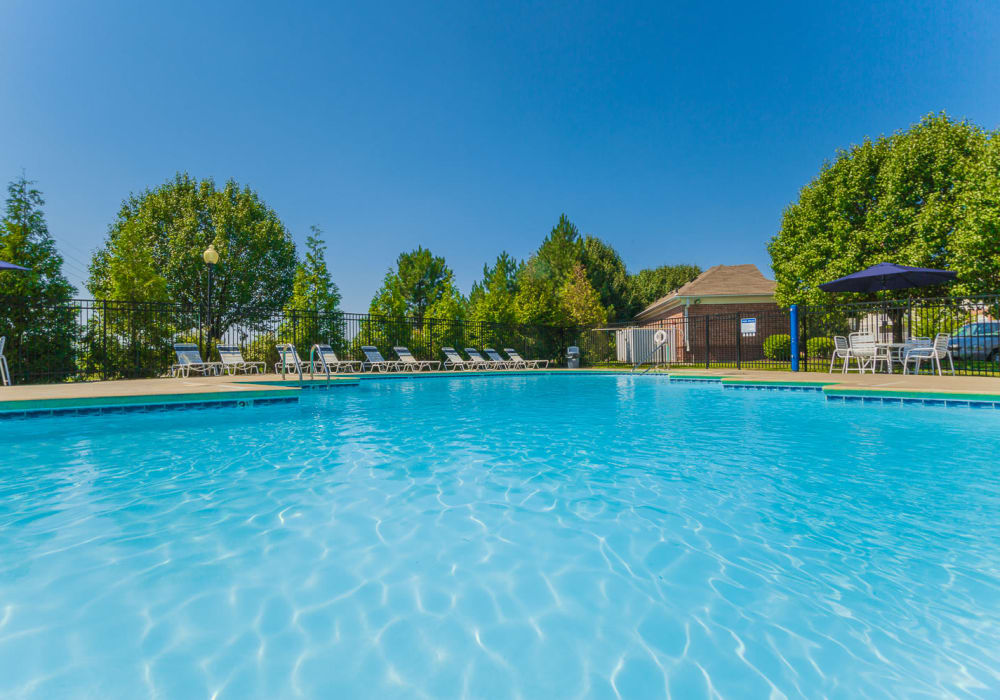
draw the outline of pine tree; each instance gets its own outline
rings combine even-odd
[[[517,261],[506,252],[502,252],[497,258],[493,266],[484,265],[482,282],[475,283],[469,297],[470,319],[474,321],[507,324],[516,323],[516,313],[514,300],[518,287],[517,279],[523,264]]]
[[[283,335],[293,329],[295,336],[291,341],[302,344],[328,343],[337,348],[341,348],[344,334],[339,306],[341,298],[339,289],[332,279],[327,266],[325,257],[326,245],[322,238],[323,232],[316,226],[310,226],[311,233],[307,238],[304,259],[297,265],[293,281],[292,297],[285,308],[286,317],[295,314],[294,329],[282,327]]]
[[[600,296],[589,281],[586,270],[582,264],[576,263],[571,270],[559,292],[561,302],[569,321],[579,327],[590,328],[607,323],[608,310],[601,305]]]
[[[74,290],[62,272],[63,260],[47,227],[43,212],[44,200],[32,182],[23,175],[9,183],[3,220],[0,224],[0,259],[29,268],[28,272],[0,271],[0,292],[4,300],[0,307],[0,335],[8,336],[8,356],[13,376],[48,381],[66,378],[76,372],[72,343],[75,332],[75,314],[70,304]]]

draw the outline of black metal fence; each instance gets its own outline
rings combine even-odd
[[[852,333],[863,333],[874,337],[876,341],[894,349],[897,355],[908,339],[921,338],[931,342],[940,333],[949,335],[949,352],[957,375],[976,376],[1000,376],[1000,296],[989,295],[966,298],[942,298],[902,299],[805,307],[800,313],[800,367],[807,371],[829,371],[835,336],[848,336]],[[947,361],[944,369],[951,369]],[[902,371],[897,363],[895,371]]]
[[[654,364],[675,367],[753,369],[789,369],[791,348],[789,310],[776,308],[769,310],[758,310],[746,313],[698,314],[691,313],[639,324],[625,322],[580,332],[578,342],[585,363],[592,366],[625,367]]]
[[[932,341],[938,333],[948,334],[951,358],[958,376],[1000,376],[1000,295],[965,298],[902,299],[798,307],[799,370],[812,372],[829,371],[835,337],[865,332],[878,342],[891,346],[898,357],[907,339],[921,338]],[[656,364],[670,367],[790,370],[791,366],[791,322],[789,309],[773,308],[742,313],[690,314],[639,324],[626,322],[580,332],[577,339],[585,364],[614,367]],[[898,361],[893,368],[897,373],[903,370]],[[657,338],[667,340],[662,347]]]
[[[0,336],[7,336],[6,355],[14,383],[37,383],[151,377],[166,375],[174,361],[173,343],[190,342],[198,344],[205,359],[217,358],[216,344],[238,344],[247,360],[266,361],[271,368],[278,360],[276,343],[294,343],[305,359],[313,343],[329,343],[342,359],[362,360],[361,345],[377,346],[386,357],[393,357],[392,346],[407,346],[420,359],[442,359],[442,346],[515,348],[526,357],[556,359],[576,335],[573,329],[545,326],[512,325],[430,318],[397,318],[354,313],[320,314],[312,311],[244,309],[239,316],[244,321],[214,332],[204,311],[175,304],[89,300],[54,303],[42,299],[0,298]]]
[[[0,298],[0,334],[7,337],[6,353],[14,383],[29,383],[149,377],[165,375],[174,361],[174,342],[197,342],[205,359],[217,357],[216,344],[239,345],[246,359],[277,363],[276,343],[293,343],[305,357],[313,343],[330,343],[342,359],[361,360],[361,345],[375,345],[389,358],[394,345],[408,346],[419,359],[442,359],[441,347],[513,347],[527,357],[561,361],[567,345],[580,345],[584,366],[626,367],[654,363],[670,367],[789,370],[791,363],[791,327],[789,310],[777,308],[737,313],[702,314],[694,312],[648,323],[619,323],[596,329],[521,325],[428,318],[398,318],[356,313],[319,314],[312,311],[245,309],[237,316],[243,320],[220,331],[213,331],[203,311],[174,304],[89,300],[55,303],[42,299]],[[828,371],[835,336],[859,332],[873,335],[878,342],[900,345],[907,339],[947,333],[956,375],[1000,376],[1000,295],[963,298],[895,300],[799,307],[799,369],[814,372]]]

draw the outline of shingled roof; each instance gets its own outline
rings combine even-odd
[[[694,297],[700,298],[711,297],[773,296],[776,286],[775,281],[766,279],[755,265],[751,264],[741,265],[716,265],[706,270],[695,279],[654,302],[640,312],[637,317],[647,316],[654,312],[679,303],[682,299]]]

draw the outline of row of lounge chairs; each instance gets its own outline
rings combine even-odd
[[[305,373],[386,372],[450,370],[506,370],[543,368],[548,366],[548,360],[525,360],[514,348],[504,348],[505,358],[492,348],[484,348],[483,353],[473,348],[463,349],[470,359],[465,359],[454,347],[443,347],[444,361],[417,359],[404,345],[392,348],[398,360],[386,360],[375,346],[361,346],[365,361],[340,360],[329,344],[318,344],[313,346],[309,361],[303,361],[293,344],[276,344],[279,360],[274,366],[275,373]],[[207,362],[202,359],[197,345],[189,343],[176,343],[174,347],[178,362],[171,367],[171,376],[189,377],[191,373],[207,375],[232,374],[264,374],[267,366],[265,362],[244,360],[239,347],[234,345],[217,345],[220,358],[219,362]]]

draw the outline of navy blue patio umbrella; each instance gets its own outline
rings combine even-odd
[[[29,271],[29,269],[24,267],[2,261],[0,261],[0,270],[8,270]]]
[[[880,263],[865,269],[818,286],[821,290],[829,292],[869,292],[904,289],[937,285],[954,281],[957,277],[957,273],[953,271],[904,266],[890,263]]]

